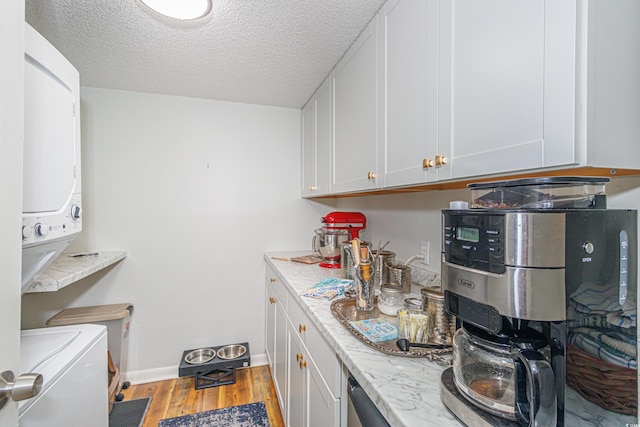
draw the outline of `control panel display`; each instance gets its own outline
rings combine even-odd
[[[480,233],[478,228],[457,227],[456,232],[456,238],[459,240],[477,243],[479,240]]]

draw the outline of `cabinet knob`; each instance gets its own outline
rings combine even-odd
[[[275,283],[276,281],[276,279],[274,278],[269,278],[269,282],[271,283]]]
[[[303,360],[299,362],[300,368],[301,369],[303,369],[307,367],[307,362]]]
[[[438,154],[435,158],[435,163],[436,167],[439,167],[443,165],[448,163],[448,160],[446,156],[443,156]]]
[[[303,360],[303,355],[299,353],[297,353],[296,356],[296,361],[300,362],[301,361]]]
[[[269,297],[269,300],[271,304],[274,304],[276,302],[275,298],[271,297]]]
[[[422,167],[423,169],[427,169],[434,166],[434,161],[431,159],[424,157],[422,163]]]
[[[306,325],[300,324],[299,327],[299,332],[301,333],[306,331]]]
[[[376,173],[372,172],[368,172],[367,177],[370,180],[372,180],[376,178]]]

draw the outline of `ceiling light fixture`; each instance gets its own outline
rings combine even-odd
[[[169,17],[182,20],[188,20],[201,18],[207,15],[211,10],[212,5],[211,0],[140,0],[143,4],[156,12]]]

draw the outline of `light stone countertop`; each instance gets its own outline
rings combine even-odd
[[[297,296],[298,301],[339,357],[383,415],[392,426],[414,427],[421,425],[435,425],[442,427],[462,425],[448,411],[440,400],[440,377],[444,367],[422,358],[409,358],[384,354],[370,347],[352,335],[333,315],[330,310],[331,302]],[[272,257],[287,258],[310,254],[306,252],[295,252],[265,253],[265,261],[274,268],[291,293],[298,296],[302,291],[312,287],[325,277],[340,277],[341,271],[323,268],[317,264],[311,265],[295,262],[273,259]]]
[[[52,292],[57,291],[78,281],[98,271],[108,267],[125,258],[127,255],[127,251],[110,251],[106,252],[97,252],[93,255],[73,257],[65,251],[54,260],[47,270],[35,278],[34,283],[24,293]]]

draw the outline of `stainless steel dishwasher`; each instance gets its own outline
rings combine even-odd
[[[348,422],[348,427],[389,427],[389,424],[350,372],[348,378],[349,411]],[[352,416],[352,412],[355,412],[356,417]]]

